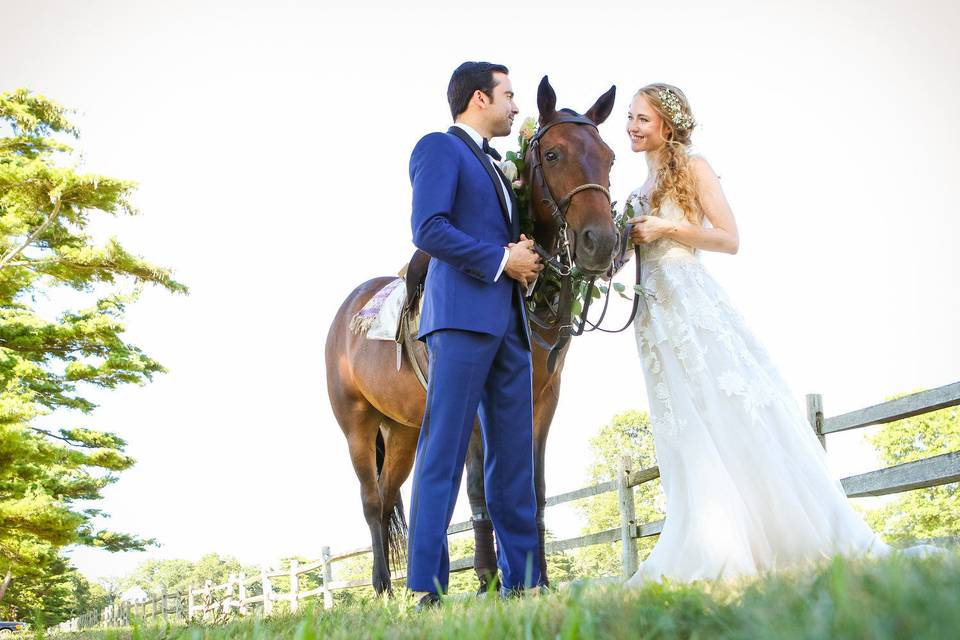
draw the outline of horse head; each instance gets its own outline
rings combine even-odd
[[[575,265],[586,275],[600,275],[608,270],[618,243],[618,234],[611,214],[610,173],[615,154],[599,135],[597,126],[607,119],[613,108],[616,90],[614,85],[605,93],[582,115],[570,109],[556,109],[557,96],[545,75],[538,88],[539,129],[530,142],[527,180],[531,187],[530,209],[534,220],[534,236],[551,256],[567,262],[567,268]]]

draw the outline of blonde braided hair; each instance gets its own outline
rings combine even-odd
[[[691,144],[691,133],[696,124],[686,97],[679,88],[663,83],[654,83],[639,89],[634,97],[643,95],[662,119],[662,134],[667,143],[660,151],[661,156],[654,187],[650,197],[651,209],[655,215],[665,199],[671,200],[677,204],[691,223],[700,225],[703,215],[697,191],[696,179],[691,169],[688,150]]]

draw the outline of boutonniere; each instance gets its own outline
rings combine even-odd
[[[501,171],[510,183],[512,184],[518,180],[518,169],[516,163],[510,160],[504,160],[499,165]]]
[[[525,158],[530,141],[536,133],[537,124],[534,118],[528,116],[522,124],[518,136],[518,151],[508,151],[505,156],[505,160],[501,163],[501,169],[513,188],[519,205],[520,222],[521,232],[525,233],[528,238],[533,236],[533,222],[529,210],[529,188],[524,179],[527,167]]]

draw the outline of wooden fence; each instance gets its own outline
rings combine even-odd
[[[297,611],[302,601],[322,596],[325,608],[333,607],[333,591],[372,585],[371,578],[334,582],[332,568],[334,563],[371,552],[370,546],[333,555],[328,547],[323,547],[321,559],[304,564],[292,561],[288,569],[276,570],[262,569],[259,575],[235,575],[223,584],[192,588],[185,592],[163,594],[141,604],[123,603],[77,617],[60,625],[60,630],[77,630],[89,627],[128,625],[133,620],[215,620],[252,613],[271,615],[276,602],[288,602],[290,610]],[[579,537],[547,542],[547,554],[599,544],[621,542],[624,576],[632,575],[638,564],[637,539],[660,534],[664,520],[638,524],[634,510],[634,488],[659,477],[659,467],[634,469],[629,458],[622,458],[616,479],[547,498],[546,505],[550,507],[613,491],[618,493],[621,526]],[[807,415],[811,426],[823,445],[828,434],[889,422],[960,404],[960,382],[958,382],[825,419],[822,397],[818,394],[807,395]],[[840,481],[848,497],[879,496],[960,481],[960,450],[844,478]],[[472,569],[472,557],[451,562],[450,572]],[[472,530],[472,522],[466,521],[449,526],[448,536]],[[301,579],[311,574],[318,587],[301,591]],[[289,587],[285,593],[273,589],[274,579],[287,579]],[[404,573],[393,572],[393,579],[405,578]]]

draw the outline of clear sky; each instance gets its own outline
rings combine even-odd
[[[395,273],[410,254],[408,155],[420,135],[449,126],[445,89],[451,71],[464,59],[484,59],[509,65],[522,117],[534,114],[539,78],[548,73],[562,105],[583,111],[613,83],[618,89],[616,108],[600,132],[617,153],[612,192],[619,201],[645,180],[645,162],[630,152],[623,126],[630,97],[643,84],[664,80],[685,89],[700,124],[693,140],[719,174],[742,231],[740,254],[703,257],[766,346],[798,397],[819,391],[829,415],[879,402],[891,394],[960,380],[958,220],[960,113],[960,7],[953,1],[680,2],[397,3],[189,2],[1,1],[0,91],[25,86],[77,109],[85,169],[139,181],[137,218],[98,222],[97,235],[118,235],[128,248],[174,270],[193,290],[188,298],[150,291],[128,313],[129,338],[171,369],[149,386],[96,395],[102,406],[91,416],[57,415],[56,424],[84,424],[120,433],[138,464],[104,493],[110,527],[158,538],[164,545],[146,554],[73,553],[77,565],[91,577],[122,574],[146,557],[197,557],[212,550],[258,564],[293,553],[318,558],[322,545],[350,549],[369,543],[344,439],[330,412],[324,380],[323,345],[330,320],[346,293],[368,278]],[[548,494],[584,486],[588,438],[617,412],[647,405],[632,333],[576,339],[567,358],[562,396],[548,449]],[[876,466],[858,432],[829,438],[831,465],[844,476]],[[548,525],[564,536],[579,532],[570,511],[548,510]],[[494,142],[503,151],[515,147],[514,136]],[[625,317],[629,306],[621,304],[611,314]]]

